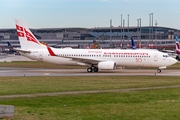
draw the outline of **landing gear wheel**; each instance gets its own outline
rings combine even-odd
[[[161,69],[158,69],[157,72],[160,73],[161,73]]]
[[[92,68],[90,66],[88,69],[87,67],[87,72],[92,72]]]
[[[94,67],[93,71],[96,72],[98,72],[99,69],[96,67]]]

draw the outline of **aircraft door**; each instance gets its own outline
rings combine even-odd
[[[158,53],[155,53],[154,56],[154,61],[158,61]]]
[[[39,58],[40,61],[43,61],[43,53],[44,52],[40,51]]]

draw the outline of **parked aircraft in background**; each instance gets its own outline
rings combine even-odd
[[[175,36],[175,45],[176,49],[174,51],[172,50],[162,50],[162,52],[167,53],[171,56],[175,58],[179,61],[180,61],[180,46],[179,41],[177,36]]]
[[[180,46],[179,41],[177,36],[175,36],[175,41],[176,39],[175,45],[176,43],[176,48],[175,53],[177,54],[176,59],[179,60],[180,60]]]
[[[89,45],[86,45],[86,49],[90,49]]]
[[[7,42],[9,50],[9,54],[14,54],[16,52],[13,47],[10,43],[11,42]]]
[[[132,49],[137,49],[133,38],[131,36],[131,41]]]
[[[25,25],[22,20],[16,19],[15,21],[18,37],[20,42],[21,48],[16,50],[20,52],[22,55],[35,60],[52,63],[54,64],[65,65],[79,65],[90,66],[87,68],[87,72],[98,72],[100,68],[101,69],[110,70],[115,70],[117,66],[121,66],[125,67],[127,66],[142,67],[154,67],[158,68],[157,72],[161,72],[161,69],[163,69],[177,62],[177,60],[171,57],[166,53],[158,52],[160,51],[146,50],[135,50],[107,49],[72,49],[68,48],[63,49],[53,48],[46,45],[41,44],[31,32]]]
[[[13,47],[10,43],[11,42],[7,42],[8,48],[4,48],[3,51],[4,52],[7,54],[12,54],[16,53],[16,52]]]

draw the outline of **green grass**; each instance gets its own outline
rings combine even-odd
[[[15,111],[14,116],[11,120],[133,120],[162,120],[175,120],[180,119],[180,88],[165,88],[163,89],[140,90],[138,91],[123,91],[107,93],[86,94],[82,94],[62,95],[50,97],[18,98],[0,98],[0,104],[13,105],[15,106]],[[28,94],[49,92],[72,91],[104,90],[108,90],[126,88],[138,88],[159,86],[163,86],[180,85],[180,81],[179,77],[157,76],[150,76],[152,77],[144,76],[98,76],[96,77],[0,77],[0,96],[4,95],[13,94],[23,94],[28,93]]]
[[[47,120],[88,120],[119,120],[123,119],[128,120],[162,120],[160,119],[167,120],[175,120],[180,119],[180,98],[179,94],[180,90],[176,88],[172,89],[155,90],[143,91],[131,92],[121,93],[123,92],[115,93],[108,93],[94,94],[72,95],[68,95],[52,97],[25,98],[20,98],[5,100],[1,101],[1,104],[11,104],[15,106],[15,111],[14,120],[42,120],[40,119]]]
[[[45,76],[43,77],[0,77],[0,95],[15,94],[25,94],[30,93],[30,94],[34,93],[53,92],[77,91],[90,90],[107,90],[111,89],[130,88],[146,87],[153,86],[159,86],[176,85],[180,84],[180,80],[178,76],[169,77],[153,76],[149,77],[145,76],[138,77],[140,76],[134,76],[130,77],[126,76],[95,76],[83,77],[79,76],[75,77],[61,77]]]

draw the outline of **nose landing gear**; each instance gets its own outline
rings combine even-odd
[[[161,73],[161,69],[158,69],[157,72],[160,73]]]

